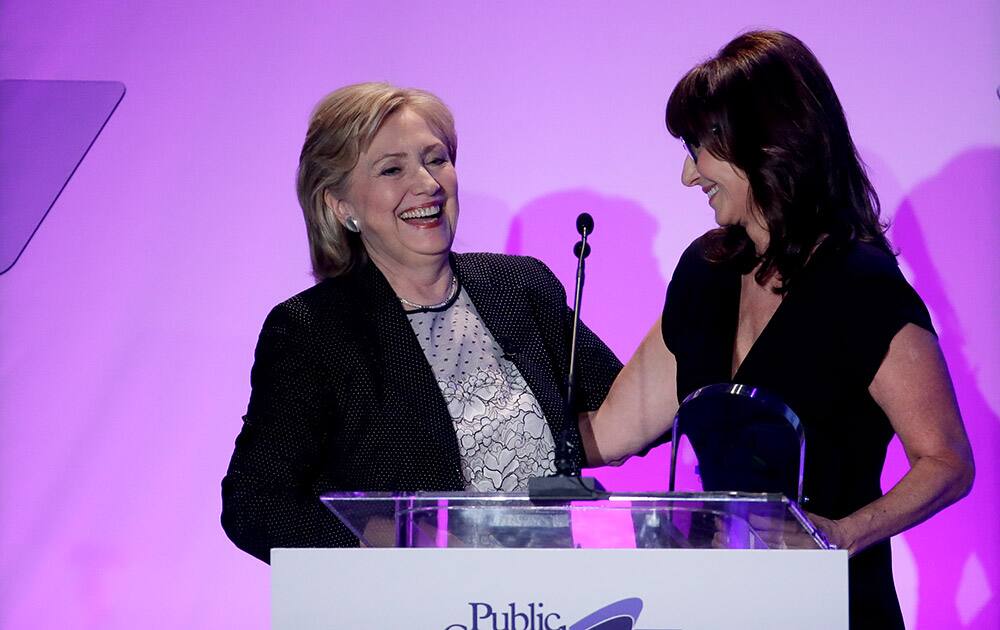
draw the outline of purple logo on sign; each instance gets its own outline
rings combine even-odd
[[[535,602],[519,606],[512,602],[503,607],[495,608],[486,602],[470,602],[470,620],[468,624],[455,623],[448,626],[443,630],[633,630],[643,606],[642,599],[633,597],[617,601],[591,613],[570,626],[563,624],[559,613],[546,610],[543,603]]]
[[[643,606],[642,600],[638,598],[627,598],[604,607],[588,615],[571,626],[568,630],[633,630]]]

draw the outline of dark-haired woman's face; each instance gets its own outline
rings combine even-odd
[[[729,162],[717,158],[703,147],[697,150],[698,160],[696,164],[689,156],[685,158],[682,173],[682,184],[691,187],[699,186],[707,197],[708,204],[713,208],[718,226],[741,225],[747,228],[752,219],[750,204],[749,184],[745,174]]]

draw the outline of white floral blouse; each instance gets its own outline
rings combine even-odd
[[[507,492],[526,489],[528,479],[555,473],[553,436],[534,395],[516,366],[504,357],[504,352],[484,324],[465,290],[461,289],[452,302],[438,309],[425,309],[407,312],[407,316],[442,391],[455,427],[467,489],[486,492],[499,491]]]

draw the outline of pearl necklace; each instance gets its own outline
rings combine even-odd
[[[431,310],[443,307],[449,303],[455,296],[458,290],[458,283],[457,278],[454,274],[451,281],[451,287],[448,295],[444,301],[431,305],[423,305],[412,302],[401,296],[397,296],[401,303],[416,310]]]

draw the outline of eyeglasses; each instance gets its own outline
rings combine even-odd
[[[682,137],[681,142],[688,155],[694,164],[697,164],[698,160],[698,152],[701,146],[699,142],[691,138],[686,137]]]
[[[685,150],[693,163],[697,164],[698,160],[698,154],[702,146],[702,142],[689,136],[682,136],[681,141]],[[713,135],[718,136],[720,132],[720,128],[719,125],[713,125],[710,130]]]

